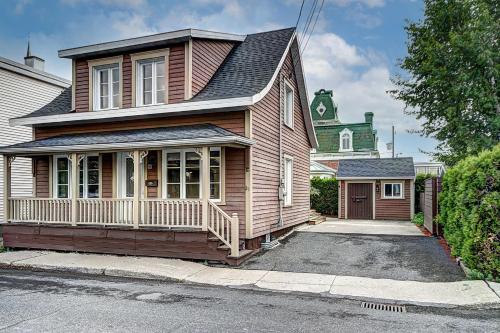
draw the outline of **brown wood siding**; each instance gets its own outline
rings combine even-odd
[[[278,229],[275,225],[279,219],[279,204],[278,195],[280,158],[279,153],[280,89],[279,76],[284,75],[289,78],[295,90],[294,109],[294,130],[290,129],[283,124],[283,153],[293,157],[293,182],[292,207],[283,207],[283,217],[284,221],[283,228],[308,221],[310,201],[309,196],[309,168],[310,162],[309,158],[310,146],[300,105],[300,99],[292,65],[291,56],[288,55],[281,71],[268,94],[261,101],[251,108],[253,127],[253,138],[256,142],[252,149],[254,158],[252,162],[253,174],[253,236],[259,236]]]
[[[404,180],[404,199],[381,199],[383,189],[379,180],[376,184],[380,184],[380,191],[376,194],[376,198],[375,202],[376,206],[376,219],[389,220],[410,220],[410,213],[411,203],[410,192],[411,194],[410,180]],[[394,180],[394,182],[402,182],[402,180]],[[388,179],[387,182],[391,182]]]
[[[147,198],[158,198],[158,187],[162,185],[162,180],[158,176],[158,164],[161,153],[161,151],[149,151],[147,158],[146,171],[146,180],[157,180],[158,182],[157,187],[146,187]]]
[[[345,219],[345,181],[341,180],[340,182],[339,189],[340,197],[340,201],[339,210],[340,208],[339,218],[343,219],[344,217]]]
[[[128,108],[132,107],[132,64],[130,55],[124,55],[122,65],[122,81],[123,79],[122,87],[123,91],[122,92],[122,108]]]
[[[76,112],[80,112],[89,111],[89,71],[88,64],[86,60],[76,60],[75,63],[76,72],[75,81],[75,108]]]
[[[175,103],[183,101],[185,98],[185,44],[181,44],[170,47],[169,64],[168,91],[168,103]]]
[[[109,229],[88,227],[82,228],[75,227],[24,225],[9,224],[3,227],[4,246],[16,248],[45,249],[52,250],[115,254],[192,259],[215,260],[226,261],[232,264],[232,260],[227,260],[228,250],[217,249],[218,243],[208,239],[208,232],[195,232],[151,231],[127,229]]]
[[[192,44],[192,92],[193,96],[203,89],[215,73],[227,56],[233,47],[233,42],[218,41],[199,39],[193,39]]]
[[[101,164],[102,178],[101,176],[102,182],[102,190],[101,194],[103,198],[113,198],[113,157],[112,153],[106,153],[101,155]]]
[[[49,179],[50,181],[49,157],[37,157],[36,160],[35,178],[36,188],[36,197],[44,198],[48,198],[50,195],[50,188]]]
[[[220,208],[230,215],[233,213],[237,213],[239,218],[240,226],[240,237],[245,237],[245,226],[246,222],[245,207],[245,149],[229,148],[228,146],[225,150],[225,201],[226,205],[221,205]]]
[[[165,127],[172,126],[188,125],[209,123],[226,129],[240,135],[245,135],[244,115],[244,111],[236,111],[232,112],[224,112],[198,115],[167,117],[116,122],[109,122],[63,126],[43,127],[38,127],[34,129],[35,140],[54,136],[64,134],[100,132],[133,129]]]

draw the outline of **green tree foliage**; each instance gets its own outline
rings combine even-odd
[[[310,197],[311,203],[311,208],[322,214],[328,215],[332,215],[336,216],[338,212],[338,183],[336,179],[330,178],[323,179],[318,177],[314,177],[311,181],[311,193]]]
[[[435,137],[440,143],[434,156],[451,166],[467,156],[494,147],[500,140],[500,96],[499,82],[500,64],[499,60],[500,18],[499,10],[500,4],[499,0],[425,0],[425,18],[418,22],[409,22],[405,28],[408,36],[408,54],[399,64],[405,74],[392,78],[397,88],[391,92],[392,96],[404,102],[406,106],[405,112],[422,121],[422,129],[417,131],[421,135]]]
[[[444,227],[444,236],[451,247],[453,255],[460,256],[468,267],[483,274],[484,276],[494,280],[500,280],[500,144],[491,150],[483,152],[477,156],[467,158],[448,170],[443,179],[442,190],[439,199],[440,208],[439,221]]]
[[[425,191],[425,180],[434,177],[430,174],[425,174],[421,173],[416,175],[415,183],[415,198],[414,202],[415,208],[415,212],[419,212],[423,210],[420,204],[420,193],[426,192]]]

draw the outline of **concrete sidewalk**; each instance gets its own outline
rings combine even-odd
[[[500,298],[497,294],[500,290],[499,284],[491,283],[487,284],[483,281],[429,282],[402,281],[322,274],[285,272],[262,270],[248,270],[212,267],[193,262],[172,259],[85,254],[38,251],[16,251],[0,253],[0,267],[9,268],[58,271],[113,276],[165,280],[245,288],[257,288],[274,291],[290,291],[321,294],[323,296],[331,296],[367,299],[374,299],[402,303],[424,305],[455,306],[500,306]]]

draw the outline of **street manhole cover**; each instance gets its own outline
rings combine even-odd
[[[362,308],[384,311],[402,313],[406,313],[406,308],[405,306],[389,304],[374,303],[368,302],[362,302],[361,305]]]

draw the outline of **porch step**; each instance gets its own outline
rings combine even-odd
[[[322,215],[316,211],[312,209],[310,210],[309,223],[309,224],[314,225],[319,224],[326,221],[326,217]]]

